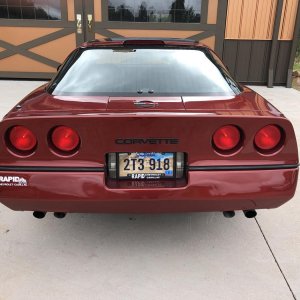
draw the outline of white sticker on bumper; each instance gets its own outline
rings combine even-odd
[[[0,176],[0,186],[27,186],[27,180],[25,178],[17,176]]]

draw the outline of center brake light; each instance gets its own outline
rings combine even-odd
[[[151,40],[135,39],[137,40],[133,39],[135,40],[125,40],[123,43],[123,45],[165,45],[165,42],[162,40]]]

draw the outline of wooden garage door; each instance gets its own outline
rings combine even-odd
[[[50,78],[56,71],[57,66],[65,59],[69,52],[84,40],[84,34],[77,29],[76,15],[82,16],[82,2],[71,0],[0,0],[0,78]]]
[[[0,78],[51,78],[56,71],[57,66],[64,60],[70,51],[84,41],[101,38],[122,37],[148,37],[189,38],[198,40],[214,48],[221,55],[222,55],[227,1],[217,0],[80,0],[0,0]]]
[[[93,27],[90,31],[90,37],[100,38],[113,37],[155,37],[178,38],[189,38],[197,40],[209,45],[222,55],[227,1],[219,0],[165,0],[161,1],[153,0],[87,0],[88,6],[87,11],[93,14]]]

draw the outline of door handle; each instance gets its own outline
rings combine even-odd
[[[93,21],[93,15],[92,14],[88,14],[87,17],[88,28],[90,32],[92,31]]]
[[[82,16],[81,14],[77,14],[76,16],[76,20],[77,32],[78,34],[82,34]]]

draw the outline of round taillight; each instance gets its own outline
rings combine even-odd
[[[254,142],[257,148],[261,149],[262,150],[271,150],[277,147],[280,142],[282,137],[281,130],[275,125],[267,125],[258,131],[255,136]]]
[[[10,130],[9,135],[9,140],[12,146],[17,150],[23,152],[32,151],[35,147],[37,143],[37,140],[35,136],[32,132],[32,131],[27,128],[23,126],[15,126]]]
[[[75,130],[69,127],[65,126],[59,126],[54,129],[52,133],[51,138],[53,145],[58,149],[64,152],[68,152],[72,151],[78,147],[80,140],[79,136]]]
[[[226,151],[234,149],[239,143],[241,139],[241,135],[239,129],[235,126],[231,125],[227,125],[222,127],[221,127],[214,133],[213,137],[213,141],[216,148],[220,150]]]

